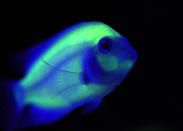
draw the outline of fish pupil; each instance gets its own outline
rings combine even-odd
[[[100,51],[103,53],[108,53],[112,48],[112,43],[110,39],[106,37],[105,37],[100,40],[98,45],[100,46],[98,46]]]
[[[108,43],[107,42],[103,42],[101,45],[102,48],[104,49],[108,49],[109,47]]]

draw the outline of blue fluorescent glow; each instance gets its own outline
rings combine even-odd
[[[63,117],[76,108],[84,104],[92,102],[92,106],[88,109],[90,110],[98,106],[102,98],[113,90],[124,78],[134,64],[137,58],[137,53],[130,45],[128,41],[124,37],[107,25],[101,22],[85,22],[74,25],[50,39],[29,50],[29,53],[34,53],[34,57],[30,59],[28,67],[25,72],[26,74],[23,79],[14,85],[14,91],[17,104],[23,109],[26,105],[30,105],[29,117],[22,120],[22,126],[30,126],[51,123]]]

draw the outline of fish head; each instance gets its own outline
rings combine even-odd
[[[137,59],[137,51],[130,45],[128,40],[124,37],[123,36],[119,37],[117,37],[105,36],[98,40],[97,44],[88,49],[86,54],[85,65],[84,67],[90,81],[99,86],[104,87],[106,91],[108,91],[120,84],[125,77],[126,75],[131,69],[135,63]]]

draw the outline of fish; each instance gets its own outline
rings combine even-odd
[[[54,36],[26,50],[14,59],[15,63],[19,61],[25,76],[19,80],[13,81],[9,81],[7,85],[9,85],[14,103],[12,108],[13,112],[13,116],[9,116],[9,122],[5,124],[11,130],[18,128],[25,128],[35,126],[50,124],[59,120],[66,116],[75,109],[81,106],[84,106],[83,113],[86,114],[98,108],[101,103],[103,98],[115,89],[123,80],[134,65],[138,58],[137,51],[132,47],[127,39],[108,25],[98,21],[91,21],[85,22],[78,23],[60,32]]]

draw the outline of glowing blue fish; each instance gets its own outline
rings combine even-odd
[[[105,95],[111,92],[124,78],[134,64],[137,58],[137,52],[130,45],[127,39],[125,38],[106,24],[99,22],[84,22],[75,25],[58,34],[50,39],[27,51],[32,54],[25,72],[25,77],[21,80],[14,83],[12,87],[17,107],[17,123],[15,124],[24,127],[51,123],[63,117],[76,108],[84,104],[88,104],[85,112],[89,112],[98,106]],[[29,104],[29,114],[20,118],[22,111]]]

